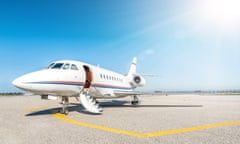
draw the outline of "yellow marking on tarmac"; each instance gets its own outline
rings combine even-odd
[[[222,127],[227,126],[236,125],[240,125],[240,121],[234,121],[219,123],[205,125],[192,127],[187,128],[183,128],[171,130],[162,131],[158,132],[142,133],[128,131],[126,130],[122,130],[99,125],[83,122],[69,118],[62,114],[58,113],[56,112],[58,111],[53,111],[53,116],[58,119],[72,124],[78,125],[95,129],[99,129],[99,130],[122,134],[132,136],[143,138],[148,137],[161,136],[166,135],[170,135],[174,134],[187,132],[196,131],[207,129]],[[29,108],[25,108],[26,111],[29,111],[34,112],[39,111],[43,109],[49,109],[49,104],[48,106],[44,105],[46,106],[38,106]]]
[[[56,118],[66,122],[82,126],[87,127],[93,128],[95,129],[99,129],[104,131],[108,131],[110,132],[123,134],[133,136],[140,137],[144,137],[144,135],[140,133],[127,131],[123,130],[121,130],[113,128],[97,125],[84,122],[79,121],[65,117],[65,115],[58,113],[55,113],[53,114],[55,118],[56,116]]]
[[[235,125],[239,125],[240,123],[240,121],[233,121],[229,122],[219,123],[206,125],[193,127],[185,128],[178,129],[172,130],[166,130],[168,131],[155,132],[143,134],[147,137],[160,136],[165,135],[169,135],[179,133],[189,132],[193,131],[197,131],[201,130],[214,128],[228,126]]]
[[[53,116],[60,120],[73,124],[82,126],[92,128],[97,129],[114,133],[117,133],[132,136],[144,138],[145,137],[150,137],[168,135],[180,133],[195,131],[220,127],[235,125],[239,125],[240,123],[240,121],[235,121],[220,123],[206,125],[193,127],[177,129],[173,130],[169,130],[157,132],[146,133],[142,133],[134,132],[123,130],[107,127],[94,124],[92,124],[75,120],[67,117],[65,117],[65,115],[58,113],[55,112],[54,111]]]

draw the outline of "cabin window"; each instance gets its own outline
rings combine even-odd
[[[71,70],[78,70],[77,66],[74,64],[71,65]]]
[[[53,69],[61,69],[61,67],[62,67],[64,63],[56,63],[55,65],[50,68]]]
[[[62,69],[66,70],[69,69],[70,65],[70,63],[69,65],[68,63],[64,65]]]
[[[100,74],[100,78],[102,79],[102,74]]]

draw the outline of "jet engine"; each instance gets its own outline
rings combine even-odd
[[[144,78],[142,78],[144,77],[139,74],[135,74],[131,76],[133,77],[130,78],[130,84],[135,87],[140,87],[144,86],[146,82]]]

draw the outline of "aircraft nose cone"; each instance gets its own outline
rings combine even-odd
[[[11,83],[16,87],[21,87],[22,82],[21,81],[18,77],[17,79],[16,79]]]

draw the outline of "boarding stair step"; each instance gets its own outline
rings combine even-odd
[[[88,92],[84,92],[84,91],[80,93],[80,99],[81,103],[86,110],[92,113],[97,114],[101,114],[103,110],[102,109],[96,101],[96,99],[95,99],[88,94]]]

